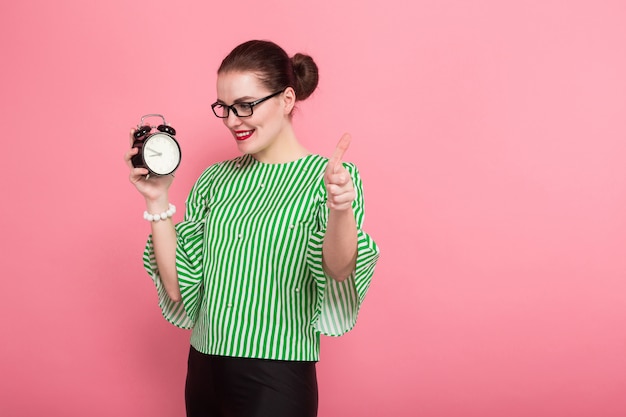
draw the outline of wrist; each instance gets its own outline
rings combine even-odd
[[[352,217],[354,216],[354,212],[352,207],[352,203],[341,206],[332,206],[328,205],[328,209],[329,215],[331,215],[338,218],[343,217]]]
[[[146,211],[150,213],[160,213],[165,211],[169,209],[170,202],[167,194],[155,199],[146,199]]]
[[[152,222],[156,222],[168,219],[172,217],[176,212],[176,208],[173,204],[169,204],[168,209],[162,212],[152,213],[145,211],[143,216],[146,221]]]

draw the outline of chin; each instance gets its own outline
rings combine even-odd
[[[249,139],[245,141],[237,141],[237,146],[240,151],[241,152],[245,154],[251,154],[253,155],[259,151],[259,149],[251,142],[249,142]]]

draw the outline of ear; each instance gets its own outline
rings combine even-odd
[[[292,111],[295,106],[296,101],[296,97],[295,90],[291,87],[287,87],[284,92],[283,95],[284,110],[284,114],[289,115]]]

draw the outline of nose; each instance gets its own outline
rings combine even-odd
[[[235,115],[234,110],[233,112],[232,109],[229,112],[228,117],[223,119],[225,125],[230,128],[232,129],[235,127],[240,125],[241,121],[237,115]]]

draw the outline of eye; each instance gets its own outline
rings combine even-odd
[[[252,113],[252,105],[249,103],[237,103],[233,105],[233,106],[239,116],[244,116],[251,115]]]
[[[220,103],[216,103],[212,106],[216,115],[227,116],[228,114],[228,107]]]

